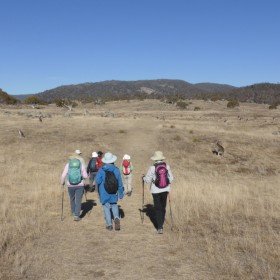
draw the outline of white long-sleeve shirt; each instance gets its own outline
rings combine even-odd
[[[151,183],[150,188],[150,192],[153,193],[170,192],[170,184],[166,187],[164,188],[160,188],[155,185],[154,182],[156,178],[155,170],[155,166],[153,164],[149,169],[147,173],[143,179],[147,184]],[[167,164],[166,163],[166,167],[168,171],[169,184],[173,182],[174,178],[169,165]],[[162,161],[157,161],[157,163],[164,162]]]

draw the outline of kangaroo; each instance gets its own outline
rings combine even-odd
[[[223,156],[224,152],[224,147],[222,145],[221,141],[216,141],[214,144],[213,148],[212,149],[212,153],[218,156]]]

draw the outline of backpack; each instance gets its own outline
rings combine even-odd
[[[98,171],[97,168],[97,158],[92,158],[90,162],[90,164],[89,168],[90,172],[97,172]]]
[[[71,185],[75,185],[79,184],[82,180],[81,167],[81,161],[75,158],[73,159],[71,159],[69,163],[68,176],[68,180]]]
[[[105,181],[104,186],[107,193],[112,194],[116,194],[118,191],[118,182],[116,177],[113,171],[105,171]]]
[[[155,166],[155,170],[156,178],[154,182],[155,186],[157,186],[159,188],[164,188],[168,186],[169,184],[168,171],[166,167],[166,163],[162,162],[158,163],[157,163],[153,166]]]
[[[103,164],[102,159],[103,158],[97,157],[96,171],[97,170],[98,171],[100,167],[102,167]]]
[[[128,160],[123,160],[122,165],[123,169],[122,167],[123,171],[124,176],[125,175],[129,175],[131,171],[130,166],[130,161]]]

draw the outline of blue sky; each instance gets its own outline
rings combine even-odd
[[[10,94],[19,94],[36,93],[63,85],[110,80],[134,80],[167,78],[172,79],[181,79],[191,83],[209,82],[242,86],[263,82],[280,83],[280,1],[275,0],[104,0],[0,0],[0,88]]]

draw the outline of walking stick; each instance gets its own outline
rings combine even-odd
[[[62,187],[62,202],[61,206],[62,204],[61,211],[61,221],[63,221],[63,210],[64,196],[64,187]]]
[[[171,205],[170,194],[168,194],[169,202],[170,213],[171,223],[171,231],[173,231],[173,218]]]
[[[144,179],[144,174],[142,177],[142,204],[141,217],[141,221],[143,225],[144,219],[144,182],[145,184]]]

